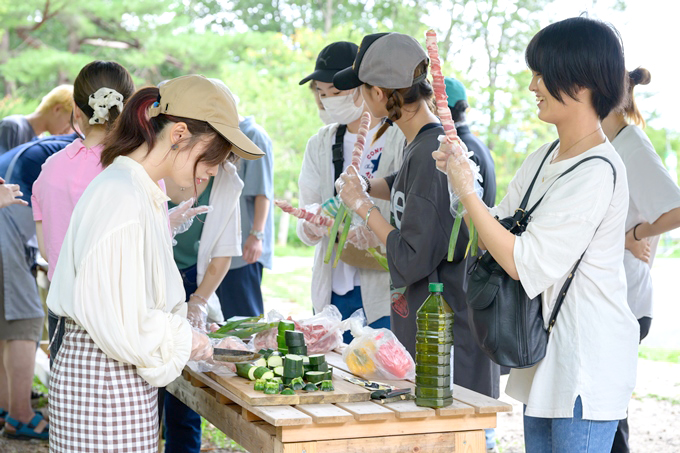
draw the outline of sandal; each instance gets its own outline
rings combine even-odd
[[[4,427],[6,420],[5,420],[8,415],[8,411],[2,408],[0,408],[0,429]]]
[[[36,412],[36,414],[28,424],[16,420],[9,416],[6,417],[6,425],[12,426],[15,430],[14,432],[10,432],[5,428],[2,432],[3,436],[11,439],[22,440],[29,440],[34,439],[45,440],[49,440],[49,423],[47,423],[41,432],[36,432],[35,430],[39,424],[44,418],[40,412]]]

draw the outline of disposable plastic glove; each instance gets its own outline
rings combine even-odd
[[[352,166],[348,166],[346,170],[339,177],[335,184],[338,194],[346,206],[351,210],[356,212],[361,206],[366,205],[369,207],[374,204],[371,200],[366,192],[367,187],[365,181],[359,177],[356,169]]]
[[[461,199],[468,195],[476,193],[475,186],[476,171],[470,165],[475,163],[469,159],[467,149],[462,141],[459,145],[453,145],[446,141],[442,141],[438,150],[432,153],[432,155],[436,162],[437,169],[446,174],[448,181],[452,203],[456,203]],[[460,146],[460,149],[454,152],[453,146]]]
[[[190,299],[188,303],[187,314],[187,319],[192,326],[202,331],[206,331],[208,310],[207,303],[196,296],[194,294]]]
[[[209,338],[206,334],[196,328],[192,328],[192,348],[190,358],[191,361],[204,361],[212,358],[213,354],[213,347]]]
[[[347,237],[347,242],[351,244],[359,250],[366,250],[369,248],[376,248],[381,244],[376,235],[365,226],[361,225],[357,225],[351,227]]]
[[[328,227],[314,224],[303,219],[302,227],[305,234],[311,242],[318,242],[323,236],[328,234]],[[315,213],[317,215],[321,213],[322,208],[323,207],[315,203],[316,204],[309,205],[305,207],[306,211]]]
[[[213,210],[213,206],[205,206],[191,207],[194,203],[194,198],[192,197],[173,208],[168,211],[169,220],[173,238],[178,234],[186,232],[191,226],[196,215],[201,214],[208,213]]]

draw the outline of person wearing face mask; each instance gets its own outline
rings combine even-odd
[[[332,83],[333,76],[339,71],[351,66],[359,49],[355,43],[340,41],[326,46],[317,57],[315,71],[300,81],[300,86],[310,81],[316,87],[315,94],[323,107],[319,109],[322,121],[331,123],[323,127],[308,141],[299,178],[299,206],[318,210],[323,203],[336,195],[334,181],[350,163],[362,113],[367,111],[359,90],[337,90]],[[376,266],[374,260],[354,260],[353,245],[348,246],[335,268],[323,262],[329,239],[327,228],[317,226],[303,220],[298,220],[297,233],[303,243],[316,247],[312,279],[312,300],[314,309],[317,313],[329,304],[336,305],[344,320],[357,310],[363,308],[368,324],[373,327],[389,327],[390,301],[388,273]],[[389,128],[389,132],[374,141],[376,133],[380,126],[380,120],[372,117],[360,166],[360,175],[367,181],[388,175],[399,169],[406,137],[396,128]],[[364,228],[359,234],[351,235],[347,241],[365,250],[367,244],[352,238],[365,237],[374,238],[373,234]],[[387,201],[375,200],[385,213],[389,213]],[[348,344],[352,339],[351,333],[345,332],[344,341]]]

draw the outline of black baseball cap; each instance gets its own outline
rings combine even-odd
[[[354,61],[358,51],[358,46],[351,42],[341,41],[330,44],[323,49],[316,58],[315,71],[304,78],[299,83],[301,86],[311,80],[316,80],[332,84],[334,75],[338,72],[351,66]]]

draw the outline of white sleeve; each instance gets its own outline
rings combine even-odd
[[[223,202],[230,203],[229,209],[225,213],[226,217],[220,221],[225,222],[225,226],[211,254],[210,258],[223,257],[242,256],[242,251],[241,244],[242,240],[241,221],[241,215],[239,201],[243,185],[242,183],[238,184],[230,183],[228,194],[220,194],[221,200],[228,200]],[[235,172],[232,177],[238,178]]]
[[[605,165],[610,170],[609,164],[596,160],[581,165],[578,169],[558,180],[549,190],[546,196],[533,214],[525,232],[516,238],[513,254],[520,281],[528,296],[532,298],[540,294],[563,278],[587,248],[603,219],[612,199],[613,175],[611,171],[597,171]]]
[[[626,154],[624,162],[626,167],[630,197],[632,202],[645,221],[652,224],[662,215],[680,206],[680,187],[672,180],[668,171],[664,166],[661,160],[652,147],[640,142],[640,146]]]
[[[320,192],[321,177],[319,173],[319,165],[317,161],[318,156],[319,138],[318,134],[309,139],[304,155],[298,183],[299,189],[299,207],[303,208],[313,203],[322,204],[323,202]],[[298,236],[303,243],[310,246],[316,245],[319,241],[313,241],[306,235],[302,226],[304,221],[298,218],[296,230]]]
[[[130,247],[130,244],[141,244],[143,240],[143,230],[137,222],[125,224],[100,239],[88,253],[77,270],[74,285],[74,320],[85,329],[100,349],[110,358],[137,366],[137,373],[150,384],[157,387],[165,386],[179,376],[190,356],[192,340],[191,328],[185,318],[172,313],[168,313],[163,310],[166,301],[149,301],[145,282],[154,276],[145,275],[144,255],[140,247]]]

